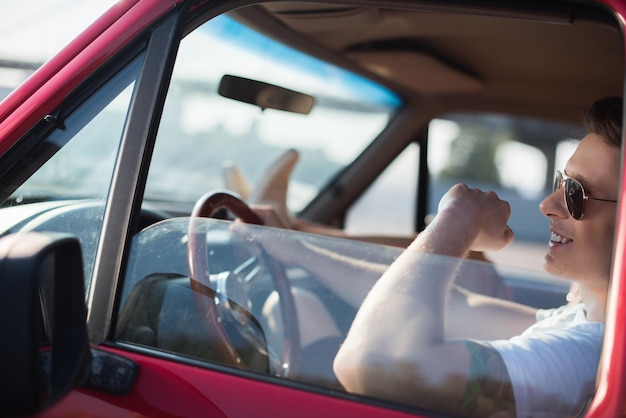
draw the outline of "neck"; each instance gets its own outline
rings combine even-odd
[[[608,290],[606,286],[602,286],[602,288],[589,286],[584,283],[578,283],[580,295],[585,307],[586,315],[587,320],[594,322],[604,322],[604,317],[606,305],[606,297]]]

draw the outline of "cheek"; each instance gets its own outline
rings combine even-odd
[[[615,227],[615,223],[612,219],[606,221],[589,224],[585,234],[577,234],[578,240],[583,239],[584,250],[585,255],[580,259],[589,264],[587,265],[595,271],[588,273],[592,274],[596,273],[608,277],[610,270],[612,259],[612,253]]]

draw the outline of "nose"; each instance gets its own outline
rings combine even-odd
[[[564,192],[563,188],[561,188],[548,195],[539,205],[539,208],[543,215],[549,218],[554,217],[558,217],[565,218],[569,217],[569,213],[567,209],[564,197]]]

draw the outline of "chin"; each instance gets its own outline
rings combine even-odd
[[[547,254],[543,260],[543,270],[548,273],[552,275],[558,276],[564,278],[571,278],[571,275],[567,275],[567,269],[562,265],[557,264],[550,254]]]

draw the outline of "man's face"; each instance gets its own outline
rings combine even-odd
[[[607,283],[609,278],[615,225],[616,203],[590,200],[585,200],[582,220],[576,220],[570,216],[564,198],[563,187],[545,198],[540,205],[541,212],[550,219],[551,238],[548,251],[544,260],[544,269],[548,272],[579,281],[598,284]],[[619,179],[620,155],[619,148],[609,144],[598,135],[588,134],[580,143],[565,167],[565,174],[579,181],[589,196],[604,199],[617,199]]]

